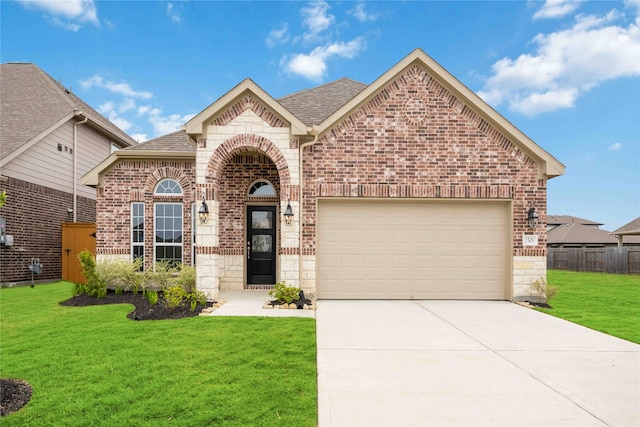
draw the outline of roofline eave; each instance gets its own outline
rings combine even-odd
[[[95,187],[99,186],[101,176],[119,160],[136,159],[168,159],[177,160],[195,160],[196,153],[187,151],[167,151],[145,150],[119,150],[114,152],[99,164],[81,178],[81,184],[96,188]]]

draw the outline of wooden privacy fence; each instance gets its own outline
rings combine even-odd
[[[587,272],[596,272],[626,274],[640,274],[640,247],[602,247],[598,248],[548,248],[547,265],[547,269],[556,269]]]

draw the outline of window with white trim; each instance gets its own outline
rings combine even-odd
[[[144,203],[140,202],[135,202],[131,204],[131,254],[132,260],[142,259],[144,264]],[[140,269],[144,269],[143,265]]]
[[[183,195],[182,189],[179,183],[176,180],[168,178],[170,179],[165,179],[159,182],[155,188],[154,195]]]
[[[182,262],[183,228],[183,208],[182,203],[156,203],[154,206],[154,263],[165,261],[173,265],[177,264]]]
[[[272,184],[266,180],[258,180],[252,184],[249,188],[248,195],[255,197],[265,197],[276,196],[276,191]]]

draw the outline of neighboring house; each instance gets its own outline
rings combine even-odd
[[[630,244],[640,246],[640,216],[632,221],[625,225],[619,228],[611,233],[617,238],[618,242],[618,246],[625,246]]]
[[[83,178],[84,183],[98,188],[97,257],[143,258],[146,270],[159,261],[196,263],[198,287],[214,299],[220,290],[268,287],[281,280],[319,298],[376,299],[521,299],[530,294],[530,283],[546,275],[546,181],[564,173],[564,166],[522,133],[423,52],[417,49],[368,86],[345,79],[276,99],[247,78],[185,124],[184,130],[114,153]],[[529,226],[529,209],[534,208],[541,222]],[[206,207],[209,217],[200,221],[197,211]]]
[[[619,240],[613,235],[620,233],[627,236],[624,240],[625,245],[640,245],[640,219],[630,223],[613,233],[599,228],[603,224],[571,216],[549,215],[547,218],[547,246],[553,248],[565,248],[621,246]],[[553,225],[552,229],[549,225]]]
[[[61,224],[67,222],[95,222],[96,189],[81,184],[80,179],[114,150],[133,145],[135,141],[35,65],[27,63],[9,63],[0,65],[1,114],[0,135],[0,191],[7,191],[7,205],[0,209],[0,217],[6,219],[6,234],[13,236],[13,246],[0,246],[1,265],[0,280],[3,284],[30,280],[31,276],[28,266],[32,258],[38,258],[44,267],[41,279],[60,279],[62,254],[61,239]]]
[[[604,224],[572,216],[566,215],[547,215],[547,232],[557,227],[564,225],[575,223],[596,228],[598,228]]]

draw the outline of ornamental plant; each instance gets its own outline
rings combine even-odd
[[[269,295],[276,298],[281,304],[287,303],[288,304],[295,300],[299,299],[299,295],[300,289],[294,286],[288,286],[284,280],[275,284],[273,289],[269,291]]]

